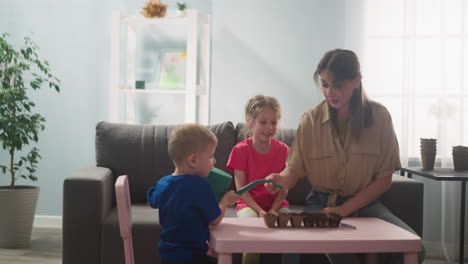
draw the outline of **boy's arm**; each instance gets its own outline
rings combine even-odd
[[[283,201],[286,197],[287,196],[288,190],[284,188],[284,189],[279,190],[279,191],[274,201],[270,210],[269,209],[269,213],[273,213],[277,212],[281,205]]]
[[[148,190],[147,195],[147,204],[153,208],[158,208],[157,206],[156,199],[157,201],[157,196],[155,190],[156,192],[156,187],[152,187]]]
[[[225,214],[226,210],[228,206],[233,204],[238,200],[240,199],[240,195],[238,195],[233,191],[231,190],[224,195],[219,204],[219,208],[221,209],[221,213],[220,214],[217,218],[210,222],[211,227],[212,226],[215,226],[219,224],[223,218]]]
[[[245,192],[247,193],[242,194],[242,197],[249,207],[256,211],[259,215],[263,212],[265,212],[252,197],[249,192]],[[235,181],[236,185],[236,190],[239,190],[246,185],[246,176],[244,171],[239,170],[235,169],[234,172]]]

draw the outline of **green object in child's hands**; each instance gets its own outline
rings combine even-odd
[[[276,187],[280,189],[281,189],[285,188],[281,185],[274,182],[270,180],[262,179],[260,179],[252,182],[245,186],[240,189],[241,190],[236,191],[236,194],[241,195],[248,191],[258,184],[263,183],[271,183]]]
[[[217,200],[220,201],[223,196],[228,188],[229,185],[231,181],[232,176],[225,172],[217,168],[213,168],[206,179],[212,188],[214,193],[215,193]]]

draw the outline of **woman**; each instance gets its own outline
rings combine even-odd
[[[284,170],[279,174],[272,174],[267,177],[291,190],[300,177],[307,176],[313,188],[305,201],[305,212],[337,213],[344,217],[351,216],[377,217],[399,226],[415,234],[410,227],[390,212],[378,199],[391,185],[393,171],[400,169],[399,151],[397,139],[395,135],[390,114],[384,106],[368,99],[362,86],[359,60],[354,52],[347,50],[335,49],[326,53],[320,61],[314,74],[314,80],[321,88],[325,99],[322,103],[303,114]],[[385,262],[392,263],[403,262],[401,253],[396,256],[385,256]],[[342,255],[329,256],[333,263],[350,263],[349,259],[344,259]],[[277,189],[271,184],[266,184],[267,189],[273,192]],[[423,251],[419,257],[421,263],[424,255]]]

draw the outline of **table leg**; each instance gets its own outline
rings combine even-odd
[[[379,262],[378,253],[366,253],[365,256],[365,263],[368,264],[378,264]]]
[[[418,259],[417,254],[416,252],[408,252],[404,254],[404,264],[416,264],[418,263]]]
[[[461,185],[461,198],[460,219],[460,227],[459,248],[459,263],[462,264],[464,263],[464,248],[465,220],[465,204],[466,186],[466,182],[462,180]]]
[[[228,253],[219,253],[218,258],[218,264],[232,264],[232,254]]]

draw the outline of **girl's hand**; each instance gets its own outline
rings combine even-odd
[[[271,209],[267,212],[270,214],[273,214],[278,215],[278,211],[277,211]]]
[[[262,210],[258,213],[260,217],[263,217],[266,213],[267,215],[267,212],[263,210]]]

